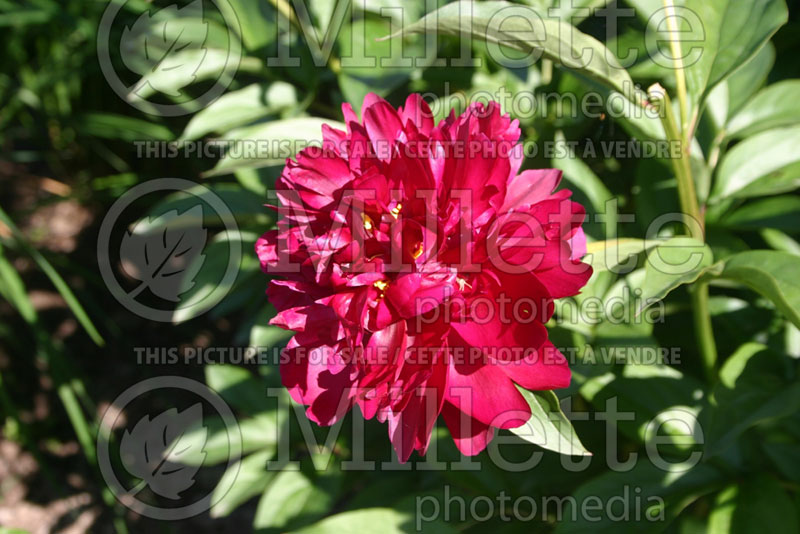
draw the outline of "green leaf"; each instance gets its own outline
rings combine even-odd
[[[520,427],[511,429],[512,433],[529,442],[561,454],[577,456],[591,456],[580,441],[572,425],[561,409],[558,397],[551,391],[531,391],[518,387],[531,409],[531,417],[527,423]]]
[[[732,280],[747,286],[771,300],[776,306],[791,322],[800,328],[800,285],[797,274],[800,269],[800,257],[784,252],[760,250],[742,252],[727,258],[722,264],[722,269],[718,276],[723,279]]]
[[[761,231],[761,236],[767,244],[776,250],[788,253],[796,256],[800,256],[800,244],[796,240],[784,233],[778,230],[767,228]]]
[[[786,80],[771,85],[762,90],[745,105],[729,122],[727,128],[727,135],[731,138],[740,138],[756,134],[766,130],[794,125],[800,122],[800,101],[797,97],[800,93],[800,80]]]
[[[8,27],[19,28],[29,25],[44,24],[59,15],[58,10],[54,5],[51,9],[49,5],[46,9],[17,9],[12,11],[0,13],[0,27]],[[10,530],[8,532],[17,532]]]
[[[557,131],[555,139],[556,147],[554,153],[558,156],[553,158],[552,163],[554,167],[563,171],[565,180],[579,189],[585,194],[596,211],[606,213],[606,202],[614,198],[612,194],[601,180],[591,169],[587,164],[575,156],[574,152],[566,142],[563,132]],[[616,213],[607,213],[606,227],[616,231]]]
[[[613,309],[603,309],[601,316],[603,322],[594,325],[591,330],[593,334],[600,337],[621,338],[628,339],[632,337],[636,338],[649,337],[652,332],[652,324],[648,321],[638,320],[636,316],[638,301],[645,275],[645,269],[641,267],[634,270],[624,276],[620,276],[614,283],[611,279],[608,288],[595,296],[605,303],[615,303]],[[608,321],[610,315],[614,315],[614,320]],[[623,331],[618,331],[617,326]],[[581,298],[579,294],[576,298]]]
[[[716,128],[716,135],[727,136],[726,129],[730,119],[742,108],[765,83],[775,61],[775,48],[771,43],[767,43],[761,50],[725,80],[717,85],[709,94],[707,101],[709,114]]]
[[[640,311],[664,298],[672,291],[682,285],[693,283],[703,274],[712,263],[713,256],[710,247],[697,240],[686,237],[674,237],[656,247],[648,254],[645,270],[645,279],[642,288]]]
[[[258,314],[250,333],[249,345],[252,347],[267,348],[271,348],[289,339],[294,333],[268,323],[275,316],[276,311],[271,304],[266,304]]]
[[[560,0],[527,0],[526,3],[534,7],[553,9],[548,14],[553,17],[576,26],[581,22],[593,14],[595,10],[607,5],[611,0],[573,0],[569,2],[563,2]]]
[[[719,373],[720,379],[719,384],[714,388],[712,404],[701,413],[701,421],[706,434],[706,451],[708,455],[718,454],[734,443],[740,434],[751,427],[766,421],[779,419],[800,410],[800,383],[787,381],[780,355],[772,352],[765,346],[758,343],[745,343],[725,363]]]
[[[17,311],[27,323],[34,324],[38,319],[38,315],[28,295],[23,281],[16,269],[5,256],[0,247],[0,281],[0,292],[3,296]]]
[[[695,435],[695,423],[701,399],[696,396],[696,392],[702,389],[702,384],[695,379],[664,363],[626,363],[621,376],[610,372],[591,379],[581,386],[580,393],[599,410],[606,410],[610,401],[615,400],[618,411],[633,414],[634,418],[622,420],[618,423],[620,430],[630,437],[643,443],[653,440],[656,431],[659,437],[658,448],[663,454],[674,453],[685,457],[685,450],[694,448],[701,440],[699,435]],[[615,350],[612,354],[620,355],[627,360],[650,358],[654,356],[660,360],[661,348],[654,338],[632,338],[628,340],[612,337],[600,345],[592,347],[598,357],[603,356],[603,348]]]
[[[226,462],[231,459],[231,440],[236,438],[230,435],[226,426],[218,415],[204,419],[200,424],[188,429],[183,438],[192,451],[201,451],[205,454],[181,457],[181,462],[190,465],[197,465],[210,466]],[[241,419],[237,422],[241,436],[242,454],[247,454],[255,451],[264,450],[273,454],[277,446],[278,436],[278,429],[275,422],[276,417],[269,414],[262,414],[253,418]],[[198,446],[191,446],[199,442]]]
[[[556,527],[556,534],[573,534],[600,533],[616,534],[620,532],[647,534],[664,530],[681,511],[701,496],[712,491],[723,479],[723,475],[712,466],[701,463],[687,470],[687,466],[679,464],[669,469],[663,469],[644,459],[638,462],[632,470],[623,472],[608,472],[582,485],[573,493],[574,501],[570,500],[569,508],[564,512],[562,521]]]
[[[260,197],[266,199],[269,186],[266,179],[268,175],[268,168],[257,169],[249,168],[243,168],[233,172],[236,179],[242,187]]]
[[[369,508],[336,514],[308,527],[291,532],[295,534],[358,534],[377,531],[387,534],[411,534],[419,531],[415,525],[415,518],[413,513],[400,511],[387,508]],[[423,532],[433,534],[449,534],[457,532],[457,530],[441,521],[423,523],[424,528]]]
[[[800,484],[800,449],[796,441],[788,442],[783,442],[769,441],[762,443],[762,447],[766,455],[776,467],[779,473],[786,478]]]
[[[753,96],[765,83],[774,64],[776,55],[774,44],[768,43],[746,63],[732,74],[724,83],[727,87],[728,95],[728,118],[733,117]]]
[[[800,197],[792,194],[758,200],[747,204],[721,219],[719,225],[742,230],[755,230],[765,228],[772,228],[792,233],[800,231]]]
[[[372,92],[385,97],[392,91],[407,81],[415,69],[414,64],[424,57],[424,45],[418,42],[404,43],[399,36],[384,40],[377,40],[391,31],[391,22],[386,18],[364,17],[344,26],[337,39],[342,59],[341,71],[337,75],[340,88],[346,101],[352,104],[355,111],[359,113],[365,94]]]
[[[214,503],[210,511],[210,515],[213,519],[227,516],[242,504],[264,491],[277,472],[266,470],[267,461],[274,455],[274,451],[269,450],[255,453],[230,466],[221,477],[212,495],[211,502]]]
[[[582,260],[592,266],[594,272],[610,271],[614,272],[617,267],[625,265],[627,268],[628,262],[632,263],[635,269],[635,263],[629,258],[636,256],[653,248],[663,241],[653,240],[648,241],[634,238],[622,238],[613,240],[591,242],[587,246],[587,256]]]
[[[185,270],[181,278],[180,301],[174,310],[171,319],[174,324],[179,324],[203,314],[219,304],[229,293],[246,267],[248,259],[253,257],[248,253],[254,248],[255,236],[251,234],[221,232],[204,248],[202,254],[196,256]],[[236,276],[230,276],[228,272],[234,272]]]
[[[659,10],[663,9],[664,5],[662,0],[626,0],[626,3],[635,9],[636,14],[643,23],[648,23],[653,15]]]
[[[141,14],[131,26],[126,25],[121,36],[120,45],[123,62],[133,71],[141,74],[139,66],[146,70],[173,67],[169,70],[180,70],[180,66],[168,63],[170,55],[180,50],[209,48],[207,47],[226,48],[230,37],[228,28],[211,17],[204,16],[202,7],[198,3],[190,2],[181,7],[172,6],[153,12],[152,8]]]
[[[625,131],[631,136],[640,140],[665,140],[666,136],[661,119],[651,111],[643,109],[621,93],[596,84],[598,88],[598,93],[602,95],[605,104],[608,108],[610,115],[614,121],[619,122]]]
[[[226,71],[230,71],[232,61],[229,50],[214,48],[206,49],[189,49],[170,55],[170,61],[178,65],[197,65],[196,70],[192,71],[191,84],[209,80],[216,80],[220,83],[224,83],[226,79]],[[165,69],[158,69],[145,73],[131,92],[126,95],[127,100],[133,103],[145,101],[157,93],[184,95],[184,87],[188,85],[184,76],[175,76],[175,72]],[[260,59],[253,57],[242,57],[239,61],[236,71],[239,75],[246,73],[260,74],[264,67]]]
[[[219,213],[211,206],[210,201],[217,197],[227,206],[234,217],[237,224],[252,223],[259,225],[269,224],[270,219],[264,206],[263,201],[236,184],[221,183],[209,185],[199,185],[186,190],[170,194],[151,208],[144,217],[131,226],[144,233],[163,230],[163,224],[160,219],[164,215],[174,210],[182,214],[198,206],[202,206],[202,220],[198,221],[191,216],[183,216],[174,222],[172,228],[180,228],[182,224],[191,227],[201,222],[204,227],[223,227],[225,223]]]
[[[545,18],[530,7],[495,1],[476,3],[460,1],[448,4],[407,26],[395,34],[436,32],[443,35],[460,36],[465,33],[471,34],[472,38],[503,46],[524,53],[541,53],[543,57],[618,91],[633,102],[639,101],[632,79],[626,70],[620,66],[613,54],[599,41],[567,24],[557,20]]]
[[[734,486],[730,486],[718,495],[710,515],[708,534],[743,534],[755,532],[798,532],[799,527],[796,507],[778,481],[764,474],[759,474]]]
[[[255,2],[251,0],[228,0],[239,22],[243,44],[248,51],[257,50],[274,42],[277,35],[276,24],[277,13],[269,2]]]
[[[725,156],[719,166],[710,201],[716,203],[729,197],[736,198],[777,194],[790,191],[800,186],[800,153],[795,149],[800,143],[800,126],[766,131],[746,139],[735,146]]]
[[[227,93],[194,115],[187,125],[179,140],[192,140],[213,132],[223,133],[235,127],[241,126],[297,105],[298,100],[296,89],[290,84],[280,81],[269,84],[252,84],[242,89]]]
[[[65,301],[78,321],[96,345],[103,346],[105,342],[86,312],[67,283],[46,258],[35,248],[30,245],[19,229],[5,212],[0,207],[0,221],[8,227],[19,244],[45,274]],[[27,313],[25,307],[19,309],[18,311]],[[21,299],[18,304],[22,303]]]
[[[254,529],[278,528],[284,526],[295,516],[301,513],[307,502],[311,499],[314,492],[313,482],[301,471],[286,470],[279,473],[264,493],[259,502],[254,522]]]
[[[74,127],[83,135],[107,139],[119,139],[130,142],[149,140],[166,141],[171,141],[175,137],[166,126],[141,119],[108,113],[83,113],[75,118]]]
[[[733,515],[736,508],[736,501],[739,491],[738,486],[733,485],[726,488],[718,494],[714,502],[714,506],[709,515],[707,534],[728,534],[732,532]]]
[[[262,496],[259,502],[253,526],[256,532],[266,532],[278,528],[282,532],[286,532],[286,526],[299,521],[306,522],[317,518],[325,514],[333,504],[333,489],[331,485],[335,486],[339,473],[335,471],[331,473],[325,472],[315,475],[310,475],[298,470],[284,470],[277,475]]]
[[[420,17],[425,13],[426,7],[424,2],[415,1],[409,2],[406,0],[372,0],[368,3],[354,4],[357,9],[363,9],[377,15],[399,21],[404,20],[414,20]],[[326,0],[335,4],[336,0]],[[403,12],[399,12],[398,8],[402,8]],[[385,8],[393,8],[391,11]],[[333,10],[332,6],[329,11]],[[438,0],[440,4],[442,0]]]
[[[233,151],[226,153],[212,170],[207,172],[204,176],[213,176],[230,173],[240,168],[255,168],[284,164],[286,160],[311,144],[319,145],[322,140],[322,125],[326,124],[334,128],[345,130],[345,124],[320,118],[304,117],[266,122],[229,131],[222,139],[226,141],[234,141],[243,145]],[[252,150],[245,150],[249,146]]]
[[[694,23],[690,32],[682,36],[683,53],[687,56],[685,67],[687,86],[696,114],[711,89],[755,55],[771,37],[788,19],[788,11],[784,0],[752,0],[745,2],[738,0],[717,0],[706,2],[686,2],[686,7],[696,14],[692,18]],[[701,53],[697,54],[698,42],[703,44]],[[676,15],[682,15],[679,8]]]
[[[246,368],[227,364],[218,364],[205,366],[205,376],[207,385],[221,396],[225,401],[244,413],[252,414],[260,412],[267,401],[267,387],[258,375],[255,375]]]

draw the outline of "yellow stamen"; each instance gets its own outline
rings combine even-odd
[[[385,280],[376,280],[373,285],[382,293],[388,288],[389,284],[390,283]]]
[[[403,207],[401,203],[398,203],[390,212],[395,219],[397,219]]]
[[[366,213],[362,213],[361,215],[363,223],[364,229],[368,231],[371,231],[374,227],[372,219]]]
[[[419,242],[416,247],[412,252],[412,256],[415,260],[419,258],[422,254],[424,251],[424,247],[422,242]]]

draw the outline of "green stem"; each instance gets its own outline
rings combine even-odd
[[[541,67],[542,85],[548,85],[552,80],[553,68],[553,64],[552,60],[546,58],[542,60]]]
[[[675,37],[678,31],[675,21],[675,7],[671,0],[662,0],[667,15],[667,28],[670,33],[670,48],[675,64],[675,80],[677,87],[681,118],[680,131],[667,93],[663,88],[659,87],[654,92],[662,95],[664,129],[669,140],[680,142],[681,156],[678,160],[672,159],[672,165],[678,180],[678,194],[687,227],[691,236],[705,243],[705,225],[698,201],[689,154],[689,150],[694,122],[689,123],[689,100],[686,88],[686,74],[684,70],[680,42]],[[714,380],[714,367],[717,361],[717,348],[711,323],[711,315],[708,304],[708,285],[699,281],[691,290],[692,305],[695,333],[703,360],[703,368],[709,380]]]
[[[698,342],[704,370],[707,378],[710,382],[714,380],[715,376],[715,367],[717,359],[717,350],[713,330],[709,308],[709,293],[707,283],[702,282],[698,282],[690,289],[696,338]]]
[[[660,85],[656,84],[649,89],[650,102],[659,111],[668,141],[680,144],[681,157],[670,159],[677,181],[679,200],[685,224],[691,236],[700,241],[704,241],[703,220],[700,213],[694,181],[692,174],[688,151],[688,143],[684,142],[677,124],[670,99],[665,90]]]
[[[683,135],[682,141],[688,144],[689,139],[688,96],[680,42],[676,37],[678,33],[678,29],[675,22],[677,17],[676,17],[672,0],[662,0],[664,6],[666,18],[667,28],[670,35],[670,48],[673,58],[681,120],[681,131]]]
[[[679,198],[685,224],[690,235],[699,241],[705,242],[704,222],[699,206],[689,158],[688,141],[684,139],[678,127],[669,97],[663,88],[657,84],[649,89],[650,101],[659,110],[668,141],[681,143],[680,158],[674,158],[670,160],[677,179]],[[711,321],[708,285],[699,281],[690,291],[696,337],[702,358],[704,370],[709,381],[714,381],[717,351]]]

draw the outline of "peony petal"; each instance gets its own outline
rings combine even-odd
[[[351,407],[354,382],[351,370],[346,367],[335,374],[329,370],[329,365],[335,363],[338,357],[336,347],[321,345],[309,349],[307,345],[293,347],[288,351],[289,357],[287,361],[282,362],[280,369],[283,384],[296,402],[309,406],[306,412],[309,418],[321,425],[328,426],[338,421]]]
[[[587,242],[583,227],[578,227],[570,239],[568,241],[571,250],[570,259],[579,260],[585,256],[587,251]]]
[[[257,256],[259,259],[262,271],[267,272],[269,265],[274,265],[278,263],[277,245],[278,239],[278,230],[270,230],[261,236],[256,242],[255,248]]]
[[[436,308],[449,296],[455,293],[455,274],[446,272],[444,273],[410,273],[399,276],[386,290],[386,298],[392,307],[401,317],[409,318],[425,314]]]
[[[503,371],[516,383],[529,390],[549,390],[569,387],[571,376],[571,372],[566,358],[548,340],[542,347],[522,360],[517,361],[503,362],[499,364]]]
[[[533,205],[548,198],[556,188],[562,177],[562,171],[555,169],[537,169],[533,170],[527,170],[512,178],[508,185],[505,200],[501,211],[505,212],[525,206]]]
[[[446,424],[457,447],[462,454],[466,456],[475,456],[484,450],[493,437],[494,429],[463,412],[453,405],[449,403],[445,403],[442,410],[442,414]]]
[[[586,284],[591,277],[593,272],[592,268],[588,264],[572,261],[566,261],[564,265],[545,270],[536,271],[536,278],[545,286],[552,297],[557,299],[577,295]]]
[[[383,161],[390,161],[396,141],[405,141],[403,125],[395,109],[388,102],[371,93],[365,97],[362,113],[364,126],[367,131],[374,150],[378,158]]]
[[[404,124],[408,124],[409,121],[414,124],[420,133],[429,136],[434,127],[433,114],[426,101],[417,93],[413,93],[407,97],[405,104],[398,112],[403,120]]]
[[[529,406],[500,366],[492,362],[485,361],[480,347],[472,348],[457,334],[450,334],[451,347],[459,347],[463,349],[461,356],[457,355],[450,362],[445,400],[457,408],[487,425],[503,428],[513,428],[523,425],[530,416]]]

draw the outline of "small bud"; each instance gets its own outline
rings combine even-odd
[[[658,83],[655,83],[648,88],[648,97],[652,105],[658,106],[664,101],[667,94],[665,88]]]

